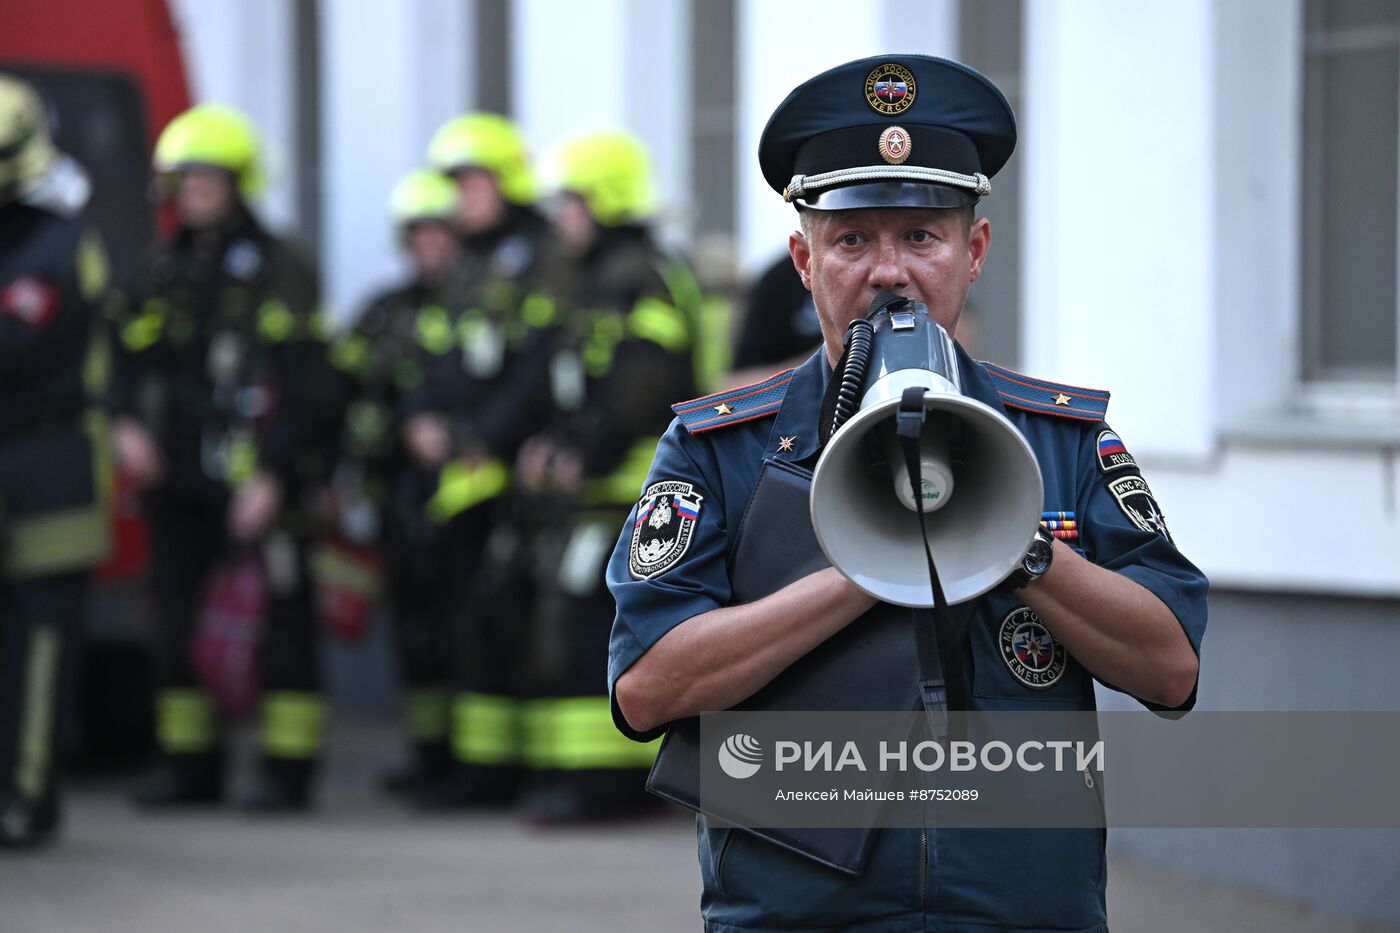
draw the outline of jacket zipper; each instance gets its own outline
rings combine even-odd
[[[926,917],[928,910],[927,894],[928,882],[928,830],[926,824],[921,830],[921,852],[922,850],[920,885],[921,897],[921,911]]]

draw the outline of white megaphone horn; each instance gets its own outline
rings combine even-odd
[[[1019,565],[1036,530],[1043,505],[1043,485],[1037,459],[1023,436],[1004,415],[964,394],[954,342],[920,302],[884,293],[875,299],[869,316],[850,325],[845,367],[830,378],[841,381],[834,430],[817,464],[811,488],[811,516],[816,536],[831,564],[865,592],[887,603],[926,608],[935,604],[916,507],[923,510],[929,546],[947,602],[952,605],[975,598],[995,587]],[[922,391],[925,414],[917,448],[922,490],[915,496],[895,432],[900,401],[911,386]]]

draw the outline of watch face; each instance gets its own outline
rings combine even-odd
[[[1028,572],[1035,576],[1043,575],[1050,566],[1052,554],[1051,544],[1038,537],[1031,543],[1024,560],[1023,565]]]

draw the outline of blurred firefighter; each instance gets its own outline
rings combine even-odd
[[[419,170],[407,174],[394,189],[389,204],[396,236],[410,268],[407,281],[374,297],[357,317],[351,330],[331,342],[330,362],[339,375],[338,410],[342,413],[340,455],[332,486],[340,536],[354,545],[379,547],[387,562],[385,577],[393,621],[406,727],[411,746],[410,766],[385,782],[392,791],[416,791],[447,775],[449,762],[449,579],[463,569],[450,567],[438,527],[429,520],[426,505],[436,487],[437,473],[408,458],[401,436],[403,399],[423,387],[426,361],[437,335],[433,328],[446,318],[445,297],[460,258],[460,245],[452,225],[457,206],[457,188],[437,171]]]
[[[576,137],[560,146],[549,161],[558,189],[554,221],[569,258],[568,274],[557,282],[561,319],[549,360],[550,411],[517,459],[518,482],[550,522],[535,540],[538,598],[532,667],[534,695],[527,708],[526,759],[531,772],[525,814],[537,822],[576,822],[624,815],[647,803],[643,782],[656,748],[631,742],[614,728],[608,697],[597,673],[605,664],[614,605],[603,578],[610,547],[641,491],[657,442],[673,416],[669,405],[695,393],[694,361],[700,292],[687,266],[659,249],[648,224],[655,202],[648,154],[640,141],[623,132],[599,132]]]
[[[449,120],[432,138],[427,153],[428,164],[455,182],[458,197],[455,224],[464,249],[444,309],[419,316],[418,335],[431,358],[423,391],[408,400],[404,439],[414,461],[438,472],[438,484],[428,504],[428,517],[440,528],[449,556],[451,626],[454,634],[450,742],[453,762],[450,775],[422,791],[417,802],[428,808],[506,805],[515,798],[521,774],[523,664],[529,643],[528,523],[511,493],[509,464],[547,402],[545,345],[556,314],[547,286],[557,259],[548,224],[534,206],[536,192],[525,143],[517,128],[498,114],[475,113]]]
[[[317,632],[307,574],[303,501],[316,456],[311,417],[314,381],[323,356],[315,314],[317,289],[312,270],[262,226],[247,205],[264,184],[256,132],[244,115],[222,106],[204,103],[176,116],[158,138],[154,158],[158,196],[172,200],[179,228],[154,252],[113,310],[120,348],[113,437],[120,464],[143,490],[151,541],[150,580],[157,635],[157,739],[162,755],[158,769],[134,791],[135,802],[148,807],[216,803],[224,796],[224,747],[220,711],[193,663],[191,645],[212,571],[234,559],[260,561],[265,581],[265,633],[258,648],[261,674],[258,782],[244,805],[254,810],[281,811],[308,808],[314,768],[321,750],[325,711],[320,686]]]
[[[87,194],[87,180],[53,148],[40,99],[27,84],[0,74],[0,846],[25,846],[45,841],[58,826],[63,727],[69,711],[88,599],[88,572],[105,557],[109,542],[107,511],[110,489],[105,422],[100,407],[110,364],[99,313],[109,277],[106,256],[98,236],[79,216]],[[66,165],[69,185],[57,185],[58,170]]]

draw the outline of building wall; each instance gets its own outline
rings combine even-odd
[[[1203,648],[1198,708],[1217,710],[1400,710],[1400,678],[1395,677],[1393,659],[1400,655],[1400,600],[1307,594],[1272,594],[1216,588],[1210,598],[1210,620]],[[1336,914],[1400,923],[1400,830],[1390,829],[1171,829],[1114,829],[1109,836],[1113,851],[1222,885],[1261,890],[1302,901]],[[1101,707],[1128,708],[1121,696],[1101,692]],[[1344,777],[1345,762],[1339,764],[1339,777]]]
[[[320,116],[323,134],[322,209],[325,220],[321,257],[326,307],[335,320],[348,321],[371,290],[385,287],[403,273],[386,207],[393,187],[405,173],[421,165],[429,139],[440,124],[469,107],[473,97],[469,64],[474,32],[474,4],[419,0],[390,4],[369,0],[337,0],[321,3],[321,68],[323,92]]]

